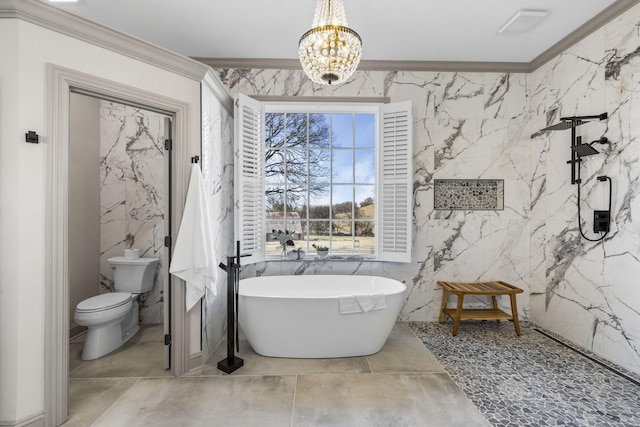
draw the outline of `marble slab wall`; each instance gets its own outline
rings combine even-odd
[[[166,200],[164,134],[164,115],[108,101],[100,101],[100,167],[101,241],[100,258],[101,292],[114,291],[113,269],[107,262],[108,257],[123,256],[125,249],[140,248],[140,256],[161,258],[157,269],[153,289],[141,297],[140,308],[140,322],[145,323],[163,323],[163,308],[164,272],[167,262],[164,245]]]
[[[528,76],[524,74],[443,73],[437,72],[356,72],[353,78],[341,86],[333,87],[314,85],[298,70],[240,69],[220,69],[218,74],[231,92],[252,95],[389,97],[392,102],[411,100],[413,105],[414,139],[414,237],[412,262],[407,264],[364,261],[282,262],[266,262],[244,267],[243,276],[286,274],[370,274],[391,277],[404,282],[408,287],[402,318],[406,320],[433,320],[437,318],[442,294],[436,280],[505,280],[527,290],[521,295],[519,309],[521,317],[528,318],[529,262],[529,192],[532,172],[529,157],[530,142],[522,136],[526,134],[528,113],[526,99]],[[504,179],[504,211],[434,211],[433,179]],[[485,301],[469,301],[481,306]],[[501,302],[506,308],[507,300]]]
[[[532,212],[531,263],[533,270],[531,305],[532,316],[536,322],[634,372],[640,373],[640,285],[636,278],[640,276],[640,210],[640,170],[638,166],[640,130],[640,6],[636,6],[531,74],[531,131],[556,123],[563,116],[609,113],[609,120],[590,122],[577,128],[577,134],[587,143],[607,135],[612,145],[593,145],[601,154],[585,158],[580,168],[583,182],[581,193],[581,222],[584,233],[593,240],[599,237],[592,229],[594,210],[608,209],[608,184],[597,181],[596,176],[607,175],[613,180],[612,220],[610,233],[601,242],[592,242],[581,238],[578,226],[577,203],[577,185],[571,185],[570,169],[566,162],[570,157],[570,131],[549,132],[532,140],[532,166],[535,170],[532,183]]]
[[[211,197],[214,220],[215,252],[218,262],[226,262],[226,256],[234,254],[233,232],[233,122],[230,113],[224,109],[212,91],[203,84],[202,97],[202,149],[201,164],[205,186]],[[202,303],[202,363],[206,362],[224,335],[226,328],[226,288],[227,275],[220,269],[216,286],[216,295],[207,290]]]
[[[531,74],[379,71],[358,72],[344,85],[333,87],[314,85],[298,70],[244,69],[220,69],[216,71],[231,92],[251,95],[388,97],[393,101],[412,100],[414,145],[413,258],[410,264],[348,261],[285,261],[260,263],[242,268],[243,277],[283,274],[371,274],[394,278],[407,284],[402,320],[436,320],[442,296],[437,280],[464,281],[503,280],[524,289],[518,296],[519,314],[628,369],[640,374],[640,287],[633,278],[640,277],[640,227],[634,217],[640,215],[640,170],[638,166],[640,127],[640,6],[637,6]],[[598,114],[607,111],[609,120],[579,127],[586,143],[605,134],[614,144],[600,148],[607,153],[583,161],[583,220],[588,233],[594,209],[606,208],[606,189],[594,177],[605,174],[613,178],[614,198],[611,231],[603,243],[590,242],[578,236],[576,186],[570,183],[569,155],[570,133],[559,131],[531,139],[529,135],[564,116]],[[504,179],[504,209],[499,211],[472,211],[434,210],[433,179]],[[506,308],[509,301],[501,300],[500,305]],[[476,306],[486,301],[470,300]]]

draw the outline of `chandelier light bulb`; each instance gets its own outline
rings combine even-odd
[[[341,84],[350,77],[356,69],[360,61],[362,50],[362,42],[360,36],[348,26],[342,0],[318,0],[311,30],[307,31],[300,39],[298,53],[302,67],[308,77],[313,81],[320,84]]]

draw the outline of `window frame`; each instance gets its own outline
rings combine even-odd
[[[349,148],[334,147],[332,143],[327,149],[332,156],[335,151],[350,151],[355,154],[356,150],[372,151],[374,159],[374,183],[360,183],[355,181],[355,176],[350,184],[353,192],[358,185],[373,187],[374,191],[373,197],[377,204],[378,196],[378,186],[379,166],[378,151],[380,135],[380,103],[326,102],[321,103],[305,101],[296,102],[288,101],[269,101],[263,103],[263,114],[303,114],[307,115],[316,114],[322,114],[333,115],[342,114],[354,116],[360,114],[374,115],[374,139],[372,148],[358,148],[355,144],[355,140],[350,141],[354,144]],[[330,214],[326,220],[330,225],[331,231],[336,220],[332,207],[337,203],[333,197],[334,193],[334,186],[349,185],[345,183],[335,183],[332,173],[326,185],[330,187],[329,198]],[[378,246],[376,242],[373,254],[348,254],[334,253],[334,257],[360,257],[364,259],[377,259]],[[355,224],[359,219],[355,217],[356,204],[355,193],[352,193],[352,215],[350,220],[352,227],[352,244],[357,237],[355,233]],[[311,218],[307,217],[299,221],[306,222],[308,231],[311,223],[316,221]],[[308,251],[312,242],[305,238],[303,250]],[[376,231],[377,218],[374,213],[373,223],[374,227],[374,238],[377,243]],[[280,257],[273,255],[267,255],[265,250],[265,260],[275,260]],[[352,157],[351,171],[355,174],[356,156]],[[338,235],[330,231],[328,238],[329,242]],[[265,231],[268,236],[270,228],[267,220],[265,224]],[[284,202],[285,208],[284,214],[286,219],[286,195]],[[270,185],[275,185],[270,183],[265,183],[265,188]],[[354,121],[352,129],[354,131],[356,125]],[[372,222],[369,218],[362,222]],[[308,252],[304,255],[309,258]],[[306,151],[311,149],[307,146]],[[286,188],[286,178],[284,184]],[[310,185],[309,181],[305,185]]]
[[[264,132],[265,112],[313,114],[317,113],[346,114],[375,113],[375,208],[374,220],[375,252],[370,255],[339,255],[343,259],[368,259],[378,261],[411,262],[412,232],[412,123],[410,101],[389,104],[365,102],[315,102],[306,100],[298,102],[292,101],[259,101],[239,93],[236,97],[234,123],[236,146],[235,156],[236,160],[234,188],[235,192],[236,240],[241,241],[241,251],[249,255],[244,262],[275,261],[275,257],[265,257],[265,247],[267,230],[264,161],[265,155]]]

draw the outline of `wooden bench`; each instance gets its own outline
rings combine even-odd
[[[452,335],[457,335],[459,325],[461,320],[508,320],[514,322],[515,330],[517,335],[521,334],[517,313],[516,294],[524,292],[523,290],[507,283],[499,281],[471,283],[439,281],[437,282],[443,289],[443,294],[439,322],[443,322],[445,314],[451,318],[454,322]],[[481,308],[463,308],[464,295],[488,296],[492,297],[492,308],[485,309]],[[498,308],[496,297],[499,295],[509,295],[511,303],[511,314],[506,313]],[[449,293],[457,294],[457,304],[456,308],[446,308]]]

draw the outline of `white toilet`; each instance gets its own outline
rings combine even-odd
[[[109,264],[115,266],[114,278],[115,292],[107,293],[88,298],[77,305],[74,317],[77,324],[88,327],[86,339],[82,354],[82,360],[91,360],[104,356],[120,347],[136,334],[139,329],[139,316],[138,295],[150,291],[153,287],[156,268],[159,258],[142,258],[114,257],[107,260]]]

